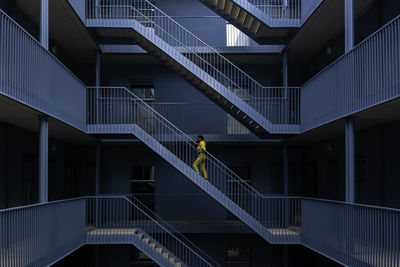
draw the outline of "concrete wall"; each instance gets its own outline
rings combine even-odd
[[[22,129],[9,124],[0,123],[0,206],[1,208],[18,206],[38,202],[38,134],[33,132]],[[95,156],[93,147],[88,147],[78,146],[50,138],[49,143],[49,200],[54,200],[74,197],[84,195],[90,195],[94,193],[94,164]]]
[[[395,0],[380,0],[382,1],[377,1],[364,13],[360,17],[356,18],[355,25],[355,45],[362,41],[380,28],[385,24],[400,14],[400,2]],[[336,33],[328,43],[319,51],[317,51],[308,64],[308,72],[305,81],[309,79],[331,63],[339,57],[344,54],[344,32],[343,28],[340,32]],[[325,51],[329,45],[332,49],[332,54],[327,55]]]
[[[400,199],[397,188],[399,187],[400,183],[398,178],[400,174],[400,155],[398,152],[400,148],[400,140],[397,138],[400,133],[400,120],[392,123],[379,126],[356,133],[356,202],[360,203],[400,208]],[[298,164],[303,164],[303,171],[292,172],[292,175],[300,175],[296,177],[291,177],[291,182],[299,186],[294,191],[292,187],[291,193],[299,195],[339,200],[344,200],[345,196],[345,151],[344,136],[340,136],[308,145],[302,148],[303,157],[291,158],[291,161],[296,160]]]

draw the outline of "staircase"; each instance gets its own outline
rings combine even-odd
[[[322,2],[323,0],[235,0],[199,0],[216,13],[240,30],[260,44],[286,44],[293,33],[292,28],[300,28]]]
[[[177,237],[178,232],[173,233],[167,229],[168,225],[162,224],[145,210],[140,207],[129,199],[122,196],[103,196],[99,197],[87,197],[86,204],[86,214],[87,244],[132,244],[161,266],[181,267],[194,266],[221,266],[213,260],[191,242],[185,238]]]
[[[195,142],[127,89],[120,87],[99,87],[97,88],[88,88],[88,133],[95,134],[132,134],[145,144],[231,212],[267,241],[271,243],[296,243],[300,242],[299,233],[290,229],[289,218],[281,211],[289,208],[289,204],[282,202],[272,205],[270,199],[265,198],[258,192],[234,173],[226,166],[207,152],[206,168],[209,178],[205,180],[193,170],[192,165],[198,155]]]
[[[293,118],[297,117],[300,99],[299,88],[288,88],[270,89],[262,86],[229,61],[161,11],[149,2],[145,0],[134,1],[126,0],[117,1],[118,5],[96,5],[94,0],[87,0],[87,14],[86,25],[94,29],[98,36],[112,38],[128,38],[132,39],[148,52],[179,73],[196,88],[259,137],[263,138],[268,137],[272,134],[294,134],[299,132],[299,122]],[[282,114],[276,114],[272,111],[278,104],[286,107]]]
[[[282,28],[287,28],[300,27],[301,5],[300,6],[301,0],[287,0],[285,5],[282,1],[266,0],[199,0],[216,13],[257,42],[261,44],[275,44],[281,40],[282,43],[286,43],[282,39],[286,38],[286,31],[283,32]],[[263,35],[267,35],[272,42],[267,42],[262,37]]]

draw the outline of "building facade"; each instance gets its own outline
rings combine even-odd
[[[0,0],[0,266],[367,266],[400,266],[400,140],[400,2],[394,0],[20,0]],[[192,165],[198,156],[196,138],[202,134],[207,144],[207,152],[203,151],[208,178],[195,172]]]

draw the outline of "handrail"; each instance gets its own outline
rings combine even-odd
[[[323,73],[327,71],[334,65],[341,61],[347,56],[352,53],[364,44],[371,40],[374,37],[380,33],[386,28],[390,26],[391,24],[397,20],[400,20],[400,15],[393,19],[371,34],[363,40],[354,46],[346,53],[340,56],[335,60],[327,66],[325,67],[316,74],[311,78],[305,82],[300,87],[301,89],[310,83],[319,76]]]
[[[90,221],[96,222],[97,216],[102,216],[106,218],[106,222],[101,222],[106,226],[113,223],[114,220],[120,220],[125,218],[122,223],[123,228],[135,228],[136,225],[140,225],[143,221],[149,222],[151,225],[148,232],[144,224],[143,231],[163,246],[179,259],[190,266],[190,264],[198,264],[198,266],[220,266],[218,265],[213,265],[196,252],[173,233],[166,228],[140,207],[134,203],[128,198],[122,195],[104,195],[100,196],[90,196],[86,199],[95,201],[88,202],[89,208],[88,212]],[[113,210],[111,215],[104,216],[108,211],[107,207],[115,207],[115,211]],[[124,202],[134,208],[132,214],[133,218],[130,218],[130,212]],[[101,214],[92,213],[91,209],[91,205],[96,206],[96,210],[92,212],[98,212]],[[206,254],[199,249],[199,250],[204,256]],[[131,224],[130,220],[134,220]]]
[[[273,94],[273,91],[265,91],[266,87],[263,86],[211,47],[148,1],[144,0],[133,1],[131,0],[120,0],[118,5],[106,5],[98,6],[91,0],[87,0],[87,20],[101,19],[112,25],[127,25],[121,24],[125,20],[135,20],[144,27],[148,27],[154,29],[153,33],[149,33],[162,40],[173,47],[177,46],[183,48],[183,52],[179,50],[180,54],[184,56],[189,60],[197,67],[213,78],[225,88],[229,93],[241,99],[254,109],[268,118],[268,110],[257,102],[259,100]],[[297,102],[298,93],[293,91],[293,99]],[[287,94],[283,91],[276,94],[286,95]],[[202,47],[201,51],[196,50],[196,47]]]
[[[153,113],[155,117],[160,117],[164,124],[171,129],[175,131],[180,135],[186,139],[186,141],[183,141],[188,143],[194,148],[196,148],[195,145],[196,142],[190,137],[183,132],[174,125],[167,120],[167,119],[152,108],[146,103],[132,92],[126,88],[124,87],[88,87],[88,89],[118,89],[122,90],[126,93],[131,96],[132,100],[138,102],[142,105],[148,110]],[[211,154],[207,151],[205,151],[206,155],[224,168],[229,171],[232,176],[237,179],[242,183],[246,185],[250,188],[252,188],[252,192],[261,197],[262,196],[258,191],[253,188],[241,178],[233,172],[229,170],[230,169],[226,166]]]
[[[165,228],[170,228],[165,230],[171,233],[171,235],[177,236],[176,238],[180,240],[181,244],[182,243],[191,250],[202,259],[210,264],[210,266],[222,266],[219,264],[213,259],[209,256],[197,246],[172,226],[169,224],[154,212],[148,208],[145,204],[138,200],[134,195],[130,194],[124,197],[129,201],[129,202],[136,206],[138,206],[137,205],[133,203],[132,199],[140,204],[146,214],[148,214],[150,218],[153,216],[156,218],[152,221],[155,221],[158,225],[162,225],[157,221],[159,221],[164,224],[162,226]],[[176,234],[172,234],[173,231]]]

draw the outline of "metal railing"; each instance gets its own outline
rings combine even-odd
[[[234,102],[241,100],[245,101],[249,106],[268,119],[268,108],[263,100],[274,97],[274,92],[266,89],[240,69],[216,51],[179,24],[156,7],[147,0],[127,0],[115,1],[110,4],[104,4],[100,0],[100,5],[96,5],[96,0],[87,0],[87,21],[101,21],[111,26],[119,27],[126,27],[129,25],[142,34],[148,39],[157,42],[157,46],[165,51],[175,51],[172,55],[180,54],[184,58],[177,59],[179,63],[184,65],[194,74],[203,80],[211,84],[219,90],[223,90],[225,95],[230,97],[234,97]],[[299,88],[293,88],[289,89],[285,88],[277,91],[275,97],[286,97],[288,103],[286,113],[284,117],[290,116],[289,107],[299,108]],[[244,111],[249,114],[251,110]]]
[[[301,6],[302,0],[246,0],[248,1],[259,9],[268,16],[273,19],[301,19]]]
[[[302,119],[301,130],[303,132],[338,119],[345,117],[379,104],[400,97],[400,16],[387,24],[358,45],[348,53],[341,57],[301,87],[301,115]]]
[[[272,232],[276,235],[289,233],[295,235],[301,234],[301,198],[299,197],[262,196],[262,204],[265,208],[263,225],[269,229]],[[210,197],[206,194],[199,193],[195,194],[163,193],[150,193],[146,194],[140,193],[133,193],[132,195],[139,201],[149,209],[159,212],[164,208],[168,206],[172,207],[173,205],[179,211],[178,203],[187,203],[191,204],[198,203],[204,203],[211,204],[206,200]],[[226,213],[225,218],[218,217],[213,221],[230,220],[235,221],[240,220],[229,213]],[[185,220],[189,220],[190,216],[194,216],[194,213],[188,214],[182,210],[185,214]],[[242,195],[243,199],[250,197],[249,195]],[[250,209],[252,204],[250,201],[248,204]],[[186,204],[181,204],[183,208]],[[163,208],[158,208],[161,204]]]
[[[15,208],[0,210],[0,266],[4,267],[27,266],[47,266],[51,264],[84,244],[86,240],[85,223],[85,199],[80,198],[26,206]]]
[[[85,112],[86,108],[85,96],[86,86],[61,63],[27,32],[1,10],[0,11],[0,93],[1,94],[39,111],[63,121],[83,131],[87,130],[85,120],[82,116]]]
[[[126,196],[133,204],[145,212],[146,214],[160,225],[162,225],[165,229],[171,233],[173,233],[180,241],[182,243],[188,248],[210,264],[210,266],[222,266],[219,264],[193,243],[178,231],[159,216],[146,204],[139,200],[134,194],[131,194]]]
[[[157,257],[162,253],[157,252],[156,248],[163,247],[163,253],[167,251],[185,264],[181,266],[220,266],[202,251],[192,243],[181,235],[179,237],[177,232],[171,232],[167,225],[159,223],[161,219],[139,202],[133,198],[129,199],[123,196],[100,196],[98,197],[87,197],[86,210],[86,222],[89,232],[101,229],[101,234],[95,234],[90,237],[92,243],[102,243],[105,239],[109,243],[121,243],[125,239],[128,243],[133,234],[142,232],[148,238],[152,240],[148,243],[155,242],[156,246],[152,249],[146,249],[146,254]],[[122,233],[121,237],[115,233]],[[128,232],[133,230],[137,232]]]
[[[209,134],[234,135],[251,135],[250,131],[239,122],[220,108],[214,104],[208,103],[186,103],[182,102],[178,103],[170,103],[156,102],[154,105],[154,109],[165,117],[180,129],[187,134],[194,134],[198,133]],[[264,99],[264,104],[260,102],[260,110],[262,105],[265,106],[265,113],[269,114],[270,121],[275,124],[295,124],[300,122],[300,119],[294,107],[288,107],[287,98],[276,98]],[[291,112],[287,116],[286,111],[288,108]],[[271,88],[270,90],[275,90]]]
[[[302,208],[302,231],[301,238],[304,245],[346,266],[373,266],[392,267],[400,265],[400,210],[386,208],[380,207],[323,200],[309,199],[303,199],[301,204]]]
[[[205,180],[191,168],[197,157],[197,146],[194,141],[175,126],[127,89],[120,87],[104,87],[94,88],[88,88],[88,124],[93,126],[94,132],[114,132],[119,126],[132,130],[134,134],[169,162],[174,162],[173,166],[190,178],[200,183]],[[257,191],[217,159],[205,151],[207,159],[205,164],[208,175],[207,184],[204,185],[204,189],[239,217],[241,216],[246,224],[254,220],[258,221],[257,230],[266,231],[265,227],[284,228],[281,221],[271,223],[269,206],[272,200],[267,200]],[[264,237],[276,242],[281,241],[280,237],[267,232]],[[123,125],[135,125],[141,128],[127,127]],[[230,200],[221,199],[221,193]],[[279,205],[289,206],[289,203],[280,203]],[[283,236],[287,238],[291,240],[292,236]]]
[[[260,45],[241,31],[228,22],[220,16],[169,16],[183,27],[190,31],[208,45],[218,49],[218,51],[225,51],[221,49],[226,47],[233,48],[237,47],[243,49],[236,49],[233,51],[259,52],[272,53],[280,53],[284,49],[284,45]],[[209,30],[211,27],[212,31]]]

